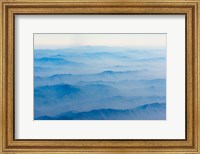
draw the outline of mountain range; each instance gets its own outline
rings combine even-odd
[[[166,53],[165,49],[142,49],[123,47],[89,46],[79,46],[60,49],[40,49],[34,50],[34,119],[37,120],[162,120],[166,119]]]
[[[124,110],[106,109],[93,110],[86,112],[69,112],[63,113],[59,115],[53,117],[49,116],[42,116],[35,119],[36,120],[165,120],[166,118],[166,104],[164,103],[162,104],[156,103],[152,104],[150,104],[141,106],[133,109]]]

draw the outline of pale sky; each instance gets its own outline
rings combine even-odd
[[[124,47],[145,48],[166,48],[166,43],[167,35],[165,34],[34,34],[34,49],[58,49],[70,47],[81,46],[100,46],[119,47]]]

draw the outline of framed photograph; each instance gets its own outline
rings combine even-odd
[[[1,11],[0,26],[0,48],[1,65],[0,74],[1,87],[0,98],[0,117],[2,125],[0,125],[1,147],[0,152],[4,154],[23,153],[148,153],[199,153],[200,144],[199,97],[200,80],[199,73],[199,62],[200,58],[199,49],[200,40],[199,13],[200,0],[190,0],[186,1],[176,0],[171,1],[165,0],[148,0],[144,1],[130,0],[125,1],[117,0],[85,0],[81,1],[75,0],[35,0],[18,0],[12,1],[2,0],[0,4]]]

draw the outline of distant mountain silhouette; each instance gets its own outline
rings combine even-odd
[[[62,99],[64,96],[77,93],[81,90],[73,86],[67,84],[63,84],[63,85],[44,86],[39,87],[35,88],[34,89],[34,101],[36,105],[40,106],[44,104],[49,104],[49,105],[55,102],[56,103],[58,99]],[[61,101],[60,103],[62,103]]]
[[[133,109],[125,110],[124,110],[104,109],[88,111],[89,112],[80,112],[76,113],[70,112],[63,113],[60,115],[54,117],[48,116],[42,116],[34,119],[37,120],[165,120],[166,118],[166,104],[153,103],[155,104],[150,104],[141,106]]]
[[[129,71],[110,71],[112,70],[104,71],[103,72],[96,74],[99,75],[117,75],[131,73],[136,73],[144,71],[147,71],[147,69],[145,69],[141,70]]]
[[[117,89],[113,88],[114,87],[98,84],[93,84],[89,85],[81,86],[80,87],[67,84],[63,84],[59,85],[43,86],[42,86],[34,88],[34,101],[37,106],[40,106],[44,104],[48,104],[49,106],[58,104],[62,104],[71,103],[71,106],[74,106],[72,105],[74,101],[77,102],[77,101],[80,103],[88,100],[95,99],[104,98],[108,96],[111,96],[118,95],[118,93]]]
[[[166,58],[164,57],[157,57],[155,58],[150,58],[140,59],[136,59],[136,61],[144,61],[142,62],[148,61],[146,62],[150,61],[155,62],[156,61],[160,61],[164,60],[165,62]]]
[[[51,76],[45,77],[41,77],[35,76],[35,86],[45,85],[49,85],[63,83],[67,82],[68,83],[72,84],[76,83],[80,81],[90,81],[90,82],[102,80],[100,81],[113,81],[117,82],[123,80],[131,80],[136,79],[145,78],[149,72],[147,69],[141,69],[143,70],[127,71],[104,71],[99,73],[93,74],[55,74]]]
[[[46,65],[48,64],[51,65],[49,64],[54,65],[69,64],[72,65],[79,65],[80,63],[75,62],[67,60],[63,58],[57,57],[44,57],[42,58],[38,58],[34,59],[35,64],[36,66],[39,65],[43,65],[47,64]]]

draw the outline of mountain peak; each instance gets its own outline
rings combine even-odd
[[[104,71],[100,74],[111,74],[115,72],[113,71],[107,70],[109,71]]]

